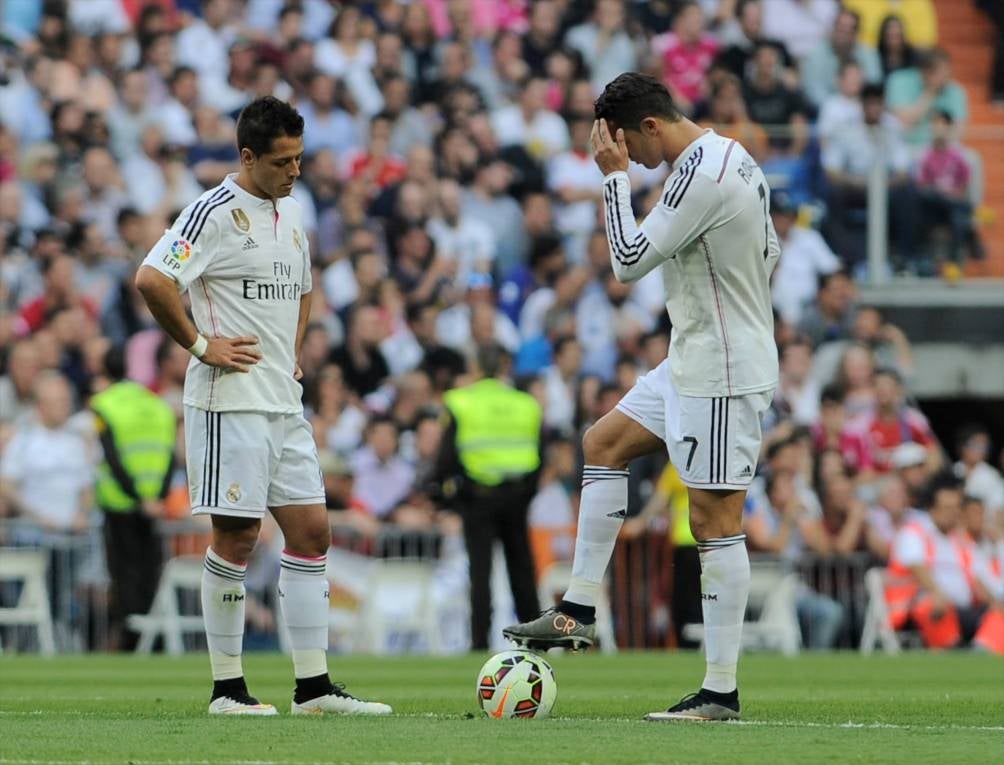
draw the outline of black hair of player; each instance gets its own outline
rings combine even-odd
[[[654,117],[670,122],[676,122],[682,119],[682,115],[664,84],[654,76],[633,72],[620,74],[606,86],[594,104],[594,112],[596,120],[605,119],[608,125],[627,130],[639,130],[642,120],[649,117]]]
[[[255,156],[261,156],[270,152],[275,139],[285,136],[297,138],[303,135],[304,119],[293,106],[272,96],[264,96],[253,101],[244,108],[240,114],[237,125],[237,142],[239,151],[248,148]]]

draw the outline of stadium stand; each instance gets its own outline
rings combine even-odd
[[[873,621],[887,611],[872,605],[893,536],[920,504],[921,490],[938,470],[954,470],[984,503],[974,555],[988,562],[987,591],[1003,601],[1004,417],[1004,116],[991,74],[1004,55],[992,2],[955,0],[750,0],[509,0],[505,2],[433,0],[6,0],[0,42],[0,545],[44,551],[46,574],[32,589],[48,597],[55,636],[0,624],[3,649],[107,649],[108,583],[92,485],[100,451],[88,401],[110,383],[103,361],[109,347],[124,349],[129,377],[163,397],[180,415],[187,354],[162,334],[132,285],[138,263],[186,204],[236,170],[235,119],[251,98],[271,94],[295,104],[305,117],[307,155],[293,195],[303,208],[314,269],[312,316],[303,348],[304,402],[320,454],[332,530],[332,631],[337,651],[365,645],[361,624],[395,650],[465,651],[466,562],[457,515],[429,482],[440,438],[443,393],[465,383],[478,346],[494,341],[514,354],[515,383],[541,400],[548,428],[542,479],[530,515],[538,572],[567,565],[577,509],[581,433],[665,356],[671,329],[658,276],[623,286],[610,274],[599,174],[587,151],[593,101],[607,80],[629,67],[660,76],[693,119],[744,142],[771,180],[774,218],[786,247],[773,285],[783,380],[765,423],[765,450],[745,510],[746,525],[785,596],[762,616],[763,643],[779,649],[856,647],[867,621],[866,647],[908,644]],[[608,647],[675,647],[683,625],[672,625],[674,528],[672,510],[641,518],[619,544],[609,574]],[[278,648],[273,577],[282,547],[268,520],[247,577],[250,646]],[[157,523],[169,559],[203,554],[209,526],[189,516],[183,448]],[[416,571],[439,625],[415,619],[410,643],[389,636],[386,589]],[[664,455],[632,463],[628,515],[639,517],[665,469]],[[188,631],[199,600],[188,593],[171,602],[171,651],[201,645]],[[631,169],[638,216],[658,203],[667,170]],[[889,206],[897,236],[886,236],[882,178],[872,190],[871,156],[891,158]],[[165,619],[159,612],[132,619],[148,650]],[[917,211],[925,189],[950,213],[937,226]],[[0,612],[18,604],[19,586],[0,581]],[[979,422],[986,441],[956,440],[961,425]],[[973,234],[953,247],[952,223]],[[931,159],[928,129],[942,136]],[[874,143],[880,131],[896,150]]]

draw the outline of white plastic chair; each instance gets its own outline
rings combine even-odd
[[[368,581],[359,621],[359,631],[355,641],[357,646],[371,653],[383,655],[399,652],[391,646],[391,640],[418,639],[422,644],[420,649],[432,654],[441,653],[438,612],[434,597],[434,563],[422,561],[389,559],[375,561]]]
[[[867,598],[867,603],[860,644],[860,652],[865,655],[873,653],[875,647],[878,643],[886,654],[897,654],[902,650],[899,637],[891,625],[884,590],[886,570],[882,568],[871,568],[866,572],[864,580]]]
[[[541,572],[538,583],[538,596],[542,607],[548,607],[555,603],[557,596],[561,596],[567,589],[571,577],[572,567],[570,562],[559,561],[551,564]],[[618,653],[616,642],[611,609],[605,583],[600,589],[596,606],[596,627],[601,653]]]
[[[47,553],[41,550],[12,548],[2,548],[0,552],[0,581],[23,581],[23,586],[17,602],[13,607],[0,607],[0,626],[30,626],[36,628],[40,654],[47,656],[55,655],[55,640],[47,584]]]
[[[204,558],[200,556],[179,556],[169,560],[165,566],[150,612],[146,615],[134,614],[127,618],[128,627],[140,635],[135,652],[141,654],[150,654],[157,636],[163,635],[165,652],[170,655],[180,655],[184,653],[184,633],[204,634],[204,623],[202,615],[181,615],[177,590],[200,591]]]
[[[796,573],[785,573],[779,565],[763,562],[756,562],[751,567],[749,608],[758,615],[756,619],[747,619],[743,626],[742,643],[744,650],[757,649],[775,650],[787,656],[798,655],[801,647],[801,635],[796,606],[797,595],[800,579]],[[704,624],[686,624],[682,632],[687,639],[704,642]]]

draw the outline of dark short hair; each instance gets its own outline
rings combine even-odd
[[[645,74],[631,72],[620,75],[608,84],[593,106],[596,120],[604,119],[620,128],[638,130],[642,120],[649,117],[659,118],[672,122],[680,121],[682,116],[665,85],[655,77]]]
[[[477,359],[478,365],[483,375],[487,378],[493,378],[500,374],[503,367],[509,359],[509,354],[502,346],[496,343],[488,343],[478,347],[477,352]]]
[[[862,102],[871,98],[883,100],[885,98],[883,85],[875,83],[869,83],[862,88],[861,97]]]
[[[933,477],[927,486],[923,498],[923,506],[929,510],[933,506],[939,493],[943,491],[962,491],[963,485],[961,481],[951,473],[943,472]]]
[[[294,107],[272,96],[266,96],[254,100],[243,109],[238,119],[237,128],[237,141],[239,150],[250,149],[257,157],[270,152],[274,140],[282,136],[299,137],[303,134],[304,120]]]
[[[843,404],[846,396],[844,388],[839,383],[830,383],[823,388],[820,395],[820,404]]]
[[[126,375],[126,359],[124,349],[121,345],[113,345],[108,348],[105,354],[103,361],[104,370],[113,381],[119,381],[125,379]]]

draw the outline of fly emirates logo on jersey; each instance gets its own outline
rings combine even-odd
[[[272,301],[300,301],[302,289],[300,281],[292,279],[292,265],[281,261],[273,261],[273,277],[271,281],[248,278],[242,279],[242,297],[247,300]]]

